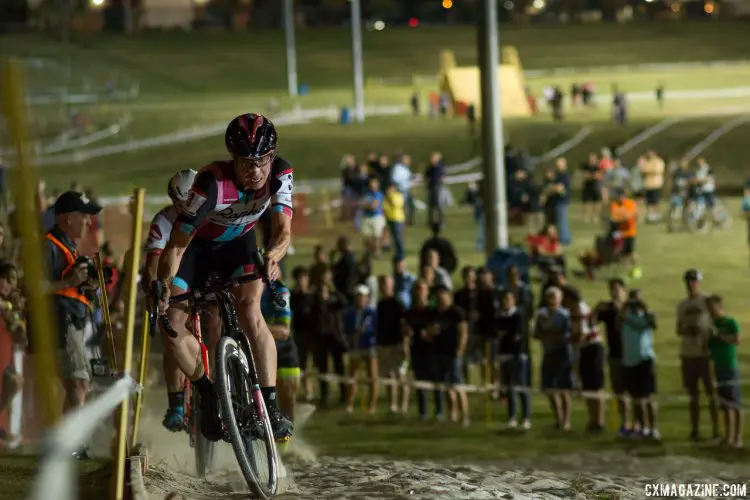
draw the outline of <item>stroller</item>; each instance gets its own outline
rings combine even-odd
[[[599,271],[609,271],[609,275],[614,275],[624,247],[624,238],[617,232],[612,232],[610,235],[596,236],[593,250],[584,252],[578,259],[584,270],[574,272],[575,276],[584,277],[590,280],[594,280]]]

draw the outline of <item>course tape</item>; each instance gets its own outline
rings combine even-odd
[[[727,122],[716,129],[685,153],[683,160],[688,161],[692,161],[705,150],[713,144],[724,135],[733,129],[746,123],[750,122],[750,115],[744,115],[746,116],[741,116]]]
[[[559,391],[549,391],[528,386],[508,386],[500,384],[486,384],[482,385],[468,384],[455,384],[439,383],[421,380],[413,380],[406,377],[401,378],[383,377],[376,378],[343,376],[332,373],[321,373],[306,371],[303,376],[334,383],[355,384],[361,385],[376,382],[380,385],[390,387],[394,386],[419,390],[460,391],[470,394],[488,394],[498,391],[507,393],[513,391],[521,393],[544,395]],[[594,391],[572,390],[570,392],[583,399],[615,400],[632,401],[631,397],[625,394],[619,395],[606,391]],[[689,397],[683,394],[667,393],[654,394],[653,399],[661,403],[668,402],[689,402]],[[750,380],[742,380],[735,382],[714,384],[715,389],[726,386],[747,386]],[[714,391],[714,399],[726,405],[736,408],[743,408],[743,406],[722,398]],[[748,413],[746,409],[742,413]]]

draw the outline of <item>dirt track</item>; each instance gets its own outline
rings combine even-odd
[[[726,464],[684,457],[637,458],[620,451],[569,455],[484,465],[473,464],[451,465],[429,462],[413,462],[376,459],[315,457],[315,451],[296,440],[291,455],[285,461],[282,499],[379,500],[411,499],[416,500],[438,499],[453,500],[486,499],[644,499],[646,484],[671,482],[682,483],[739,483],[747,480],[747,466]],[[192,454],[185,435],[164,434],[155,418],[149,417],[144,432],[144,441],[149,444],[150,469],[145,479],[152,500],[163,499],[172,493],[185,500],[245,499],[250,497],[235,464],[230,446],[221,443],[217,459],[218,472],[206,481],[190,475],[193,469]]]
[[[398,461],[369,458],[320,458],[301,438],[295,437],[283,471],[283,492],[278,499],[318,500],[423,500],[516,499],[520,500],[563,499],[640,499],[645,497],[644,485],[656,483],[739,483],[747,481],[749,467],[745,464],[727,464],[687,457],[638,458],[621,451],[542,457],[491,464],[456,464]],[[250,498],[229,444],[220,443],[215,469],[220,471],[205,481],[191,475],[194,469],[193,456],[185,434],[171,434],[164,431],[160,423],[164,405],[163,389],[152,389],[146,399],[141,437],[149,452],[150,469],[144,480],[152,500],[160,500],[175,492],[171,499],[199,500],[242,499]],[[314,409],[308,405],[300,405],[297,425],[304,437],[304,423]]]

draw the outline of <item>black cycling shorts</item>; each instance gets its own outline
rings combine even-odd
[[[173,280],[173,284],[185,290],[203,286],[210,276],[224,282],[244,276],[255,272],[255,257],[257,249],[255,230],[251,230],[239,238],[226,242],[218,242],[205,240],[198,238],[193,238],[185,251],[177,274]]]
[[[298,351],[296,343],[292,337],[284,340],[276,340],[277,358],[277,369],[281,372],[285,369],[299,369],[300,367]]]

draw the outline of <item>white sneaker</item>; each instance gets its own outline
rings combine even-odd
[[[526,419],[522,421],[522,427],[524,430],[528,430],[531,429],[532,426],[530,420]]]
[[[517,428],[518,424],[516,420],[517,419],[511,418],[507,423],[508,428]]]

